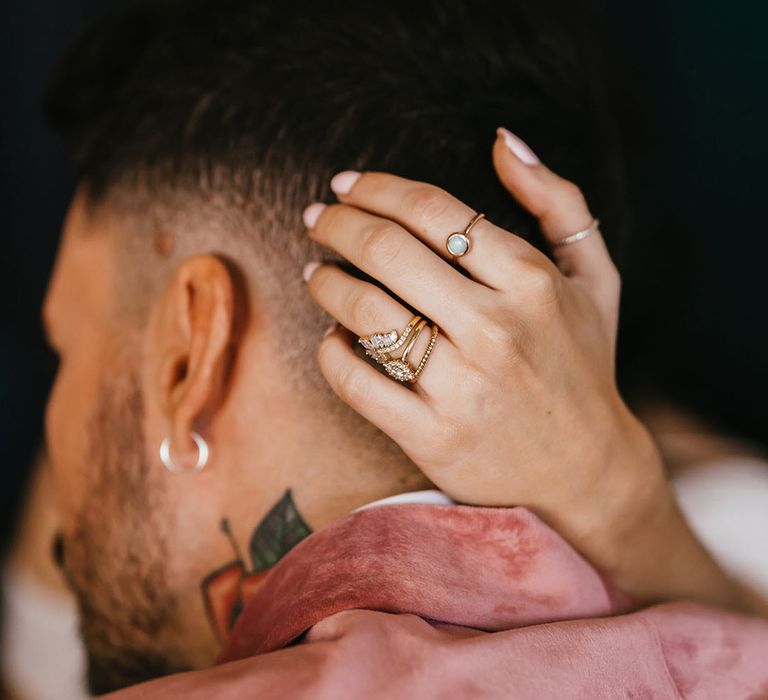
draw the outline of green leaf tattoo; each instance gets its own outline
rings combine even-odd
[[[299,513],[294,503],[290,488],[281,499],[273,507],[263,519],[254,531],[250,541],[249,549],[254,572],[263,571],[271,567],[299,542],[311,534],[311,530]]]
[[[244,608],[260,589],[268,575],[268,570],[297,544],[311,534],[311,530],[298,512],[289,489],[258,524],[251,537],[249,549],[253,567],[251,571],[246,571],[246,566],[226,518],[221,521],[221,532],[230,540],[235,556],[234,560],[211,573],[201,582],[206,612],[211,625],[220,641],[224,641]]]

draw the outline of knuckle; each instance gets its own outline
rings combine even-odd
[[[369,226],[361,242],[360,257],[361,263],[366,267],[376,267],[389,264],[399,256],[403,243],[400,233],[396,225],[388,221],[379,221]]]
[[[556,181],[550,184],[542,194],[541,215],[545,218],[552,218],[559,212],[567,212],[572,216],[581,215],[588,208],[585,197],[580,188],[571,181],[558,177]]]
[[[449,197],[441,188],[430,184],[420,184],[412,189],[406,197],[406,210],[409,220],[413,221],[416,225],[425,224],[442,216],[449,205]]]
[[[496,315],[490,316],[486,315],[483,319],[479,329],[480,333],[480,346],[496,354],[501,353],[506,354],[517,345],[517,333],[515,325],[511,322]]]
[[[551,302],[557,299],[558,295],[558,279],[553,271],[542,265],[537,263],[532,263],[527,266],[527,268],[521,276],[524,284],[525,289],[529,296],[538,303],[547,302]]]
[[[559,182],[558,191],[559,198],[560,198],[574,205],[586,205],[585,197],[580,187],[571,181],[563,179]]]
[[[486,383],[488,379],[498,378],[497,369],[502,368],[506,371],[515,367],[520,363],[525,343],[525,325],[517,316],[517,312],[501,309],[494,309],[479,315],[479,323],[472,339],[473,346],[472,363],[477,371],[473,372],[471,385],[481,394],[490,395],[494,390],[494,386],[489,387]]]
[[[344,369],[337,372],[336,377],[336,388],[339,395],[344,401],[350,404],[357,405],[364,403],[367,400],[370,393],[370,383],[368,378],[361,372],[359,368],[353,367]]]
[[[381,306],[368,291],[356,291],[350,293],[347,297],[344,306],[345,319],[349,320],[350,325],[363,326],[370,324],[373,319],[377,319],[381,313]]]

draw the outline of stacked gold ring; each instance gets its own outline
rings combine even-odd
[[[374,358],[386,371],[390,376],[402,382],[415,382],[421,373],[434,347],[439,330],[435,323],[431,328],[431,337],[424,354],[416,368],[408,361],[408,357],[420,333],[428,322],[416,314],[400,334],[395,328],[387,332],[380,332],[357,338],[365,349],[366,354]],[[447,237],[445,245],[451,256],[451,261],[454,265],[457,259],[467,253],[471,246],[469,235],[475,224],[486,215],[482,211],[474,214],[462,231],[455,231]],[[407,343],[400,358],[393,358],[391,353]]]
[[[387,373],[397,381],[415,383],[422,372],[427,360],[432,352],[439,330],[435,323],[431,328],[431,335],[429,343],[418,365],[414,367],[407,359],[420,333],[428,322],[416,314],[401,333],[394,329],[384,333],[376,333],[358,338],[366,353],[382,365]],[[400,358],[393,358],[390,354],[405,344],[405,348]]]

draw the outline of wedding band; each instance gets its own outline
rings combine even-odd
[[[457,258],[466,254],[470,248],[470,241],[468,234],[475,223],[485,216],[483,213],[477,213],[468,224],[463,231],[451,233],[446,240],[446,247],[448,251],[452,256],[452,262],[455,262]]]
[[[415,343],[418,335],[428,322],[417,314],[411,320],[401,334],[395,329],[382,333],[376,333],[366,336],[362,336],[357,339],[365,349],[366,354],[374,358],[384,368],[388,375],[399,381],[415,383],[422,372],[435,344],[439,330],[436,324],[432,326],[430,341],[418,365],[414,367],[408,360],[408,356]],[[400,358],[392,358],[391,353],[403,345],[407,340],[407,344]]]
[[[423,318],[414,329],[410,336],[410,338],[404,348],[401,357],[399,358],[402,362],[407,363],[408,356],[410,353],[421,331],[428,322]]]
[[[587,228],[567,236],[553,243],[551,247],[556,248],[573,244],[582,240],[598,230],[599,223],[600,223],[598,219],[594,219],[592,223]]]

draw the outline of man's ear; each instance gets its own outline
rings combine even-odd
[[[169,423],[172,460],[182,469],[195,465],[198,455],[197,447],[191,435],[192,431],[204,433],[205,427],[221,402],[227,385],[234,328],[234,285],[232,275],[224,262],[214,255],[204,254],[188,258],[178,267],[160,301],[152,331],[153,351],[159,359],[153,379],[156,383],[152,390],[158,392],[160,406]]]

